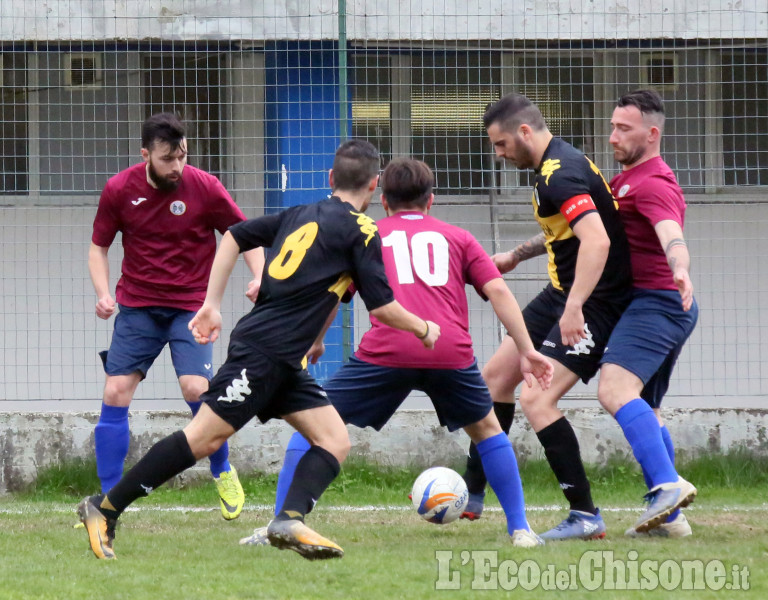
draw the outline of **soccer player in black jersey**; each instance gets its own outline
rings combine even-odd
[[[544,448],[546,456],[570,505],[570,514],[560,525],[540,536],[545,539],[590,538],[605,537],[605,524],[593,502],[573,429],[557,406],[560,398],[580,379],[586,383],[598,370],[603,350],[612,330],[630,299],[631,271],[628,245],[614,198],[599,170],[584,154],[565,141],[551,134],[539,109],[523,95],[509,94],[487,108],[484,117],[484,126],[497,156],[520,169],[534,169],[535,175],[532,203],[535,216],[543,232],[511,252],[494,256],[494,261],[502,273],[510,271],[521,260],[547,252],[550,283],[522,312],[531,338],[542,353],[552,359],[555,369],[550,389],[523,386],[520,395],[521,407]],[[512,339],[507,336],[483,370],[502,427],[508,432],[513,418],[515,389],[522,380],[517,349]],[[476,518],[482,510],[485,479],[476,449],[471,447],[466,476],[471,498],[465,517]]]
[[[299,463],[281,510],[267,528],[271,545],[292,549],[309,559],[342,557],[343,549],[304,525],[304,517],[337,474],[351,444],[344,424],[320,387],[305,369],[305,356],[311,360],[319,351],[323,335],[341,298],[352,281],[370,312],[385,324],[415,334],[427,348],[432,348],[440,333],[440,326],[409,313],[395,300],[382,263],[381,242],[375,222],[364,214],[378,185],[379,154],[370,143],[353,139],[338,147],[329,179],[333,195],[329,199],[240,223],[224,235],[212,267],[205,302],[189,325],[198,343],[214,342],[222,328],[220,306],[225,287],[239,253],[258,247],[266,248],[266,262],[259,295],[253,310],[242,318],[232,332],[227,358],[202,396],[203,406],[188,426],[158,442],[107,494],[83,499],[77,510],[88,532],[91,549],[98,558],[114,558],[113,542],[116,520],[129,504],[215,451],[254,416],[265,422],[272,418],[283,418],[304,436],[312,446]]]

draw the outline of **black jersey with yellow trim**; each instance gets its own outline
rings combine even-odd
[[[242,344],[285,362],[298,365],[320,332],[328,316],[353,281],[369,311],[394,301],[393,293],[387,281],[381,254],[381,241],[375,221],[335,196],[316,203],[289,208],[279,213],[242,222],[229,229],[242,252],[261,246],[265,247],[266,261],[258,298],[252,310],[240,320],[231,335],[232,343]]]
[[[631,269],[628,242],[621,222],[617,203],[613,197],[610,188],[595,164],[581,152],[563,139],[554,137],[546,149],[540,167],[536,169],[532,202],[535,215],[545,235],[545,243],[549,259],[548,270],[552,286],[567,293],[573,284],[580,241],[571,229],[583,215],[598,211],[611,243],[609,255],[601,277],[593,292],[592,297],[626,296],[631,287]]]

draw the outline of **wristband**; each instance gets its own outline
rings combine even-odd
[[[425,321],[426,329],[423,335],[419,336],[420,335],[416,335],[417,338],[421,340],[425,339],[429,334],[430,330],[429,331],[429,326],[426,320]]]

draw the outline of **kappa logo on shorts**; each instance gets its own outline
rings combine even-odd
[[[248,381],[245,367],[241,373],[241,379],[236,378],[232,380],[232,384],[226,388],[227,395],[226,397],[220,396],[217,400],[222,402],[226,402],[230,403],[235,402],[243,402],[246,395],[251,393],[251,389],[248,385]]]
[[[587,337],[582,339],[582,340],[573,346],[573,350],[568,350],[565,354],[573,354],[577,355],[584,354],[590,354],[590,348],[595,348],[595,342],[593,341],[593,337],[589,329],[587,324],[585,322],[584,329]]]

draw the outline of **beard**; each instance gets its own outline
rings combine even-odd
[[[177,189],[181,181],[181,177],[175,181],[165,177],[161,177],[154,168],[151,160],[148,164],[148,173],[150,178],[157,188],[159,190],[165,192],[171,192]]]
[[[614,147],[614,157],[616,161],[623,165],[633,165],[641,159],[643,155],[644,149],[639,147],[631,148],[627,150],[619,150]]]

